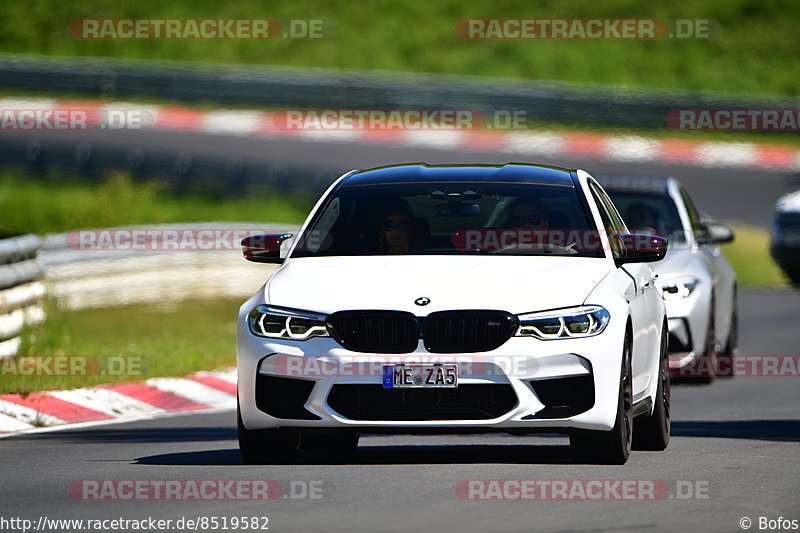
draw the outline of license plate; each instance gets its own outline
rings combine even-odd
[[[456,364],[396,364],[383,366],[383,388],[454,388],[458,386],[458,368]]]

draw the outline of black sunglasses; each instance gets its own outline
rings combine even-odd
[[[515,227],[522,227],[527,223],[535,226],[540,224],[543,219],[542,215],[525,215],[523,216],[514,216],[512,219],[512,225]]]

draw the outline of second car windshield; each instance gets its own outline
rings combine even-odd
[[[634,192],[616,192],[611,189],[608,193],[625,222],[629,230],[634,233],[652,234],[669,238],[672,242],[678,242],[684,239],[684,230],[675,203],[670,196],[663,194],[650,194]]]
[[[571,186],[480,182],[429,182],[419,183],[341,186],[316,215],[296,246],[292,257],[398,254],[432,255],[451,254],[558,255],[603,257],[602,246],[589,247],[573,241],[597,235],[597,229],[589,221],[576,189]]]

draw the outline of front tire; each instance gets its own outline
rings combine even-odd
[[[633,444],[633,449],[640,450],[660,451],[666,449],[669,442],[671,425],[670,420],[670,411],[671,391],[667,352],[667,326],[665,323],[661,338],[658,385],[656,395],[656,399],[652,415],[641,415],[634,421]]]
[[[300,440],[300,434],[283,428],[278,428],[258,430],[249,430],[245,428],[241,416],[240,409],[237,402],[237,427],[240,455],[245,464],[261,465],[266,464],[284,464],[291,463],[297,460]]]
[[[627,336],[623,348],[622,364],[616,417],[614,427],[609,431],[595,431],[577,432],[570,435],[570,446],[572,451],[579,459],[586,458],[594,462],[606,464],[625,464],[629,457],[632,445],[633,422],[632,401],[631,339]]]

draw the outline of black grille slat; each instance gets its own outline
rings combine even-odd
[[[409,421],[442,420],[483,420],[497,418],[507,413],[517,405],[517,398],[511,386],[506,384],[469,384],[450,389],[421,390],[417,389],[384,389],[382,385],[366,384],[339,384],[333,386],[328,397],[328,405],[342,416],[352,420],[386,420]]]
[[[423,339],[426,349],[431,352],[440,353],[463,353],[489,351],[496,349],[509,339],[517,325],[517,319],[513,315],[500,311],[449,311],[445,312],[433,313],[427,317]]]
[[[414,351],[417,346],[417,325],[415,317],[409,313],[382,311],[343,311],[331,315],[328,320],[329,330],[334,339],[347,349],[359,352],[384,353],[408,353]]]

